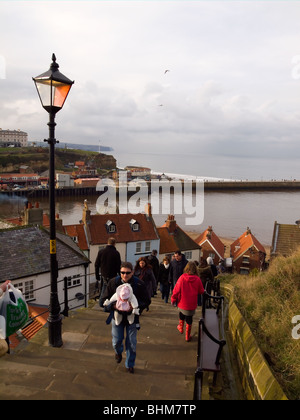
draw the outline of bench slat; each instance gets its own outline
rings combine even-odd
[[[218,352],[220,346],[209,338],[202,330],[202,369],[205,371],[220,372],[220,366],[215,363]],[[207,329],[211,334],[214,337],[219,341],[219,319],[217,314],[214,309],[206,309],[205,316],[205,325]]]
[[[220,365],[216,365],[215,363],[217,354],[219,349],[219,345],[211,340],[202,330],[202,349],[205,348],[205,350],[202,354],[202,370],[205,371],[219,372],[220,370]]]
[[[205,318],[205,323],[206,327],[211,334],[218,340],[219,340],[219,318],[214,309],[206,309]]]

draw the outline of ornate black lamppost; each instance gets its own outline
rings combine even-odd
[[[62,333],[61,335],[62,319],[60,313],[60,307],[58,297],[57,289],[58,267],[56,255],[56,236],[55,213],[55,144],[59,142],[55,138],[55,115],[63,106],[71,87],[74,82],[69,79],[58,71],[59,66],[56,62],[56,58],[54,54],[52,56],[52,62],[48,71],[34,78],[33,78],[43,107],[49,114],[49,138],[45,140],[49,145],[49,196],[50,218],[50,264],[51,284],[48,324],[49,338],[49,344],[54,347],[62,347]]]

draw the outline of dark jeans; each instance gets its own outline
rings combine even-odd
[[[168,300],[170,292],[170,284],[160,284],[160,290],[162,294],[162,299],[164,299],[165,303],[168,303]]]
[[[189,316],[185,315],[180,312],[179,313],[179,319],[183,321],[187,321],[185,322],[189,325],[192,325],[193,320],[193,316]]]
[[[107,278],[102,278],[100,286],[100,290],[99,305],[101,307],[103,307],[103,296],[106,290],[109,279]]]

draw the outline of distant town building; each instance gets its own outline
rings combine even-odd
[[[127,166],[123,169],[131,174],[131,178],[143,178],[150,179],[151,177],[151,169],[146,167]]]
[[[68,173],[56,173],[56,188],[63,188],[70,187],[74,187],[74,180],[72,176]]]
[[[177,225],[174,215],[168,215],[168,218],[163,226],[156,228],[160,238],[159,259],[161,263],[165,255],[172,256],[176,250],[181,250],[185,255],[188,260],[196,261],[200,261],[200,254],[201,246],[199,245],[187,234]]]
[[[99,182],[99,178],[79,178],[74,180],[74,186],[77,187],[96,187],[98,182]]]
[[[274,226],[272,242],[271,251],[271,258],[281,255],[286,257],[291,255],[296,249],[300,247],[300,222],[298,221],[294,224],[280,224],[275,220]]]
[[[7,184],[11,186],[17,185],[25,187],[36,186],[40,183],[39,182],[40,178],[38,174],[34,173],[3,173],[1,174],[0,175],[0,184]]]
[[[231,245],[230,250],[230,254],[233,260],[233,267],[236,272],[240,274],[249,274],[252,269],[263,270],[265,263],[266,253],[265,249],[261,243],[257,240],[248,227],[246,231],[235,241]]]
[[[201,246],[201,257],[206,260],[209,257],[211,257],[216,265],[221,261],[219,260],[224,260],[225,249],[225,245],[223,243],[215,233],[210,225],[206,230],[195,239],[195,242]]]
[[[20,130],[21,129],[15,130],[4,130],[0,127],[0,146],[5,147],[13,146],[18,147],[27,147],[28,143],[28,135],[27,133]]]

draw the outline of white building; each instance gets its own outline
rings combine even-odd
[[[57,173],[56,176],[56,188],[73,187],[74,187],[74,180],[71,176],[70,174],[62,173]]]
[[[21,129],[15,130],[2,130],[2,128],[0,128],[0,145],[5,146],[3,147],[14,146],[26,147],[28,144],[28,135],[27,133],[20,130]]]
[[[28,226],[12,229],[0,230],[0,284],[8,279],[12,281],[13,285],[21,290],[25,297],[27,303],[35,305],[48,306],[50,297],[50,267],[49,244],[49,232],[41,227]],[[68,303],[69,309],[73,309],[83,306],[87,306],[89,289],[88,268],[90,261],[81,251],[68,236],[57,233],[57,238],[58,286],[58,298],[62,310],[64,309],[65,291],[68,293]],[[64,286],[64,278],[67,277],[67,291]]]

